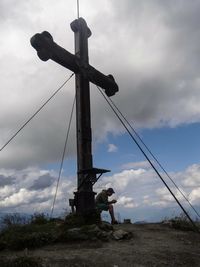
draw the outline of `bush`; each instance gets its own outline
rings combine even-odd
[[[167,220],[173,228],[185,231],[196,231],[198,228],[200,231],[199,223],[196,222],[196,225],[197,229],[194,228],[194,227],[188,218],[184,213],[182,213],[178,216],[174,216],[176,217]]]
[[[30,219],[29,218],[18,213],[13,213],[15,214],[7,214],[3,217],[2,222],[3,225],[7,227],[15,226],[18,225],[22,225],[26,224],[30,222]]]
[[[0,249],[2,250],[6,248],[17,250],[20,250],[26,248],[34,248],[49,244],[55,241],[57,237],[57,226],[53,223],[49,223],[47,224],[38,225],[36,224],[18,225],[7,228],[2,231],[0,235]]]
[[[34,224],[43,225],[41,224],[46,224],[50,221],[49,220],[48,216],[43,213],[36,213],[32,216],[31,221],[31,223]]]
[[[89,213],[84,215],[80,215],[75,213],[72,213],[66,216],[64,224],[65,224],[65,226],[69,228],[74,227],[79,227],[84,225],[99,224],[101,221],[100,213],[97,211],[95,210]]]

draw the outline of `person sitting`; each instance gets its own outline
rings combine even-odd
[[[113,196],[111,195],[115,193],[113,189],[114,188],[108,188],[107,190],[103,190],[96,196],[95,203],[98,210],[100,210],[100,212],[105,211],[109,211],[109,213],[111,217],[111,224],[118,224],[117,220],[115,218],[113,206],[112,204],[115,204],[117,201],[115,199],[110,201],[108,201],[108,197]]]

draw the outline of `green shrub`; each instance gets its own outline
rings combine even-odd
[[[175,217],[168,220],[168,221],[173,228],[185,231],[195,231],[199,228],[200,231],[199,223],[195,223],[197,228],[195,230],[195,228],[190,221],[187,216],[183,213],[182,212],[179,216],[175,216]]]
[[[38,225],[36,224],[21,225],[17,225],[4,229],[0,234],[0,246],[1,250],[7,248],[16,250],[20,250],[26,248],[34,248],[49,244],[53,242],[57,239],[57,227],[55,223],[49,223],[47,224]]]
[[[12,214],[6,214],[3,218],[2,220],[2,224],[7,227],[9,227],[17,225],[22,225],[26,224],[30,222],[30,219],[26,216],[22,215],[18,213],[14,213]]]
[[[34,224],[39,224],[39,225],[48,223],[49,221],[49,220],[48,216],[43,213],[36,213],[32,216],[31,221],[31,223]]]
[[[95,210],[89,213],[84,215],[80,215],[75,213],[70,213],[72,214],[67,215],[64,222],[65,226],[70,228],[73,227],[79,227],[84,225],[99,224],[101,221],[100,215],[98,211]]]

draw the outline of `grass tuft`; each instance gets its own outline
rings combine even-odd
[[[198,228],[200,232],[200,225],[198,221],[195,222],[196,228],[194,228],[194,227],[191,223],[187,216],[183,213],[182,212],[179,216],[175,216],[175,217],[170,219],[166,219],[165,222],[169,222],[167,223],[173,228],[178,229],[176,230],[189,231],[197,231]]]

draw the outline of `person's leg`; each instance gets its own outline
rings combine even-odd
[[[109,206],[103,203],[100,203],[96,204],[97,211],[99,214],[99,221],[101,224],[102,220],[102,216],[101,215],[102,211],[108,211],[109,210]]]
[[[111,218],[111,222],[112,224],[117,223],[116,218],[115,220],[114,212],[113,205],[110,204],[109,207],[109,211]]]

